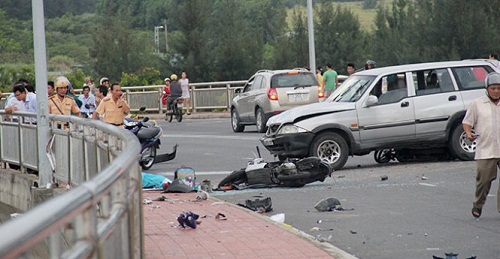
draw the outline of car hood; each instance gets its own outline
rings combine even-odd
[[[302,120],[321,115],[355,109],[355,103],[341,102],[319,102],[321,103],[316,103],[297,107],[287,110],[279,114],[272,117],[268,120],[267,125],[270,125],[278,123],[294,123]]]

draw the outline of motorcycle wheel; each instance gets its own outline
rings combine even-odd
[[[154,147],[150,147],[149,150],[149,155],[146,160],[142,161],[140,161],[140,164],[143,170],[147,170],[151,168],[154,163],[154,162],[156,155],[156,148]]]
[[[176,106],[177,105],[173,105],[172,109],[171,110],[170,116],[168,121],[171,122],[172,122],[174,115],[174,113],[175,115],[177,111],[175,110],[177,109]]]
[[[176,118],[178,122],[181,122],[183,117],[183,113],[182,109],[177,108],[176,111],[177,109],[177,113]]]
[[[218,187],[227,186],[234,184],[239,184],[247,181],[247,177],[244,169],[240,170],[234,171],[227,176],[219,182]]]
[[[377,163],[389,163],[392,158],[393,150],[389,149],[383,149],[381,150],[376,150],[374,153],[374,158]]]

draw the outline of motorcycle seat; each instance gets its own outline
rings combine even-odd
[[[146,140],[155,137],[161,130],[160,128],[156,127],[151,127],[149,128],[141,128],[137,134],[137,136],[139,139],[140,140]]]

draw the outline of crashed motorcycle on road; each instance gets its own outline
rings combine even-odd
[[[218,188],[220,190],[242,189],[249,188],[285,187],[301,187],[309,183],[317,181],[323,182],[332,173],[332,169],[328,163],[320,160],[318,157],[309,157],[301,159],[289,159],[285,161],[266,162],[259,157],[248,163],[247,167],[240,170],[234,171],[226,177],[219,183]]]

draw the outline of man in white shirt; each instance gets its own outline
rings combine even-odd
[[[477,170],[475,198],[473,203],[472,214],[475,218],[479,218],[488,195],[493,181],[497,178],[497,172],[500,165],[500,73],[492,72],[486,78],[486,95],[473,100],[469,107],[463,120],[463,128],[467,138],[471,141],[477,140],[475,157]],[[500,186],[497,191],[497,209],[500,213]]]
[[[36,113],[37,111],[36,94],[30,93],[26,90],[24,85],[20,84],[15,84],[13,90],[15,98],[11,98],[7,103],[5,107],[5,113],[11,114],[16,111]],[[36,122],[36,118],[26,118],[25,122]]]
[[[85,114],[87,115],[83,117],[86,117],[91,118],[96,108],[96,103],[95,96],[90,93],[90,88],[88,85],[84,85],[83,90],[83,94],[78,97],[81,102],[82,102],[82,106],[80,108],[80,112],[82,115]]]

